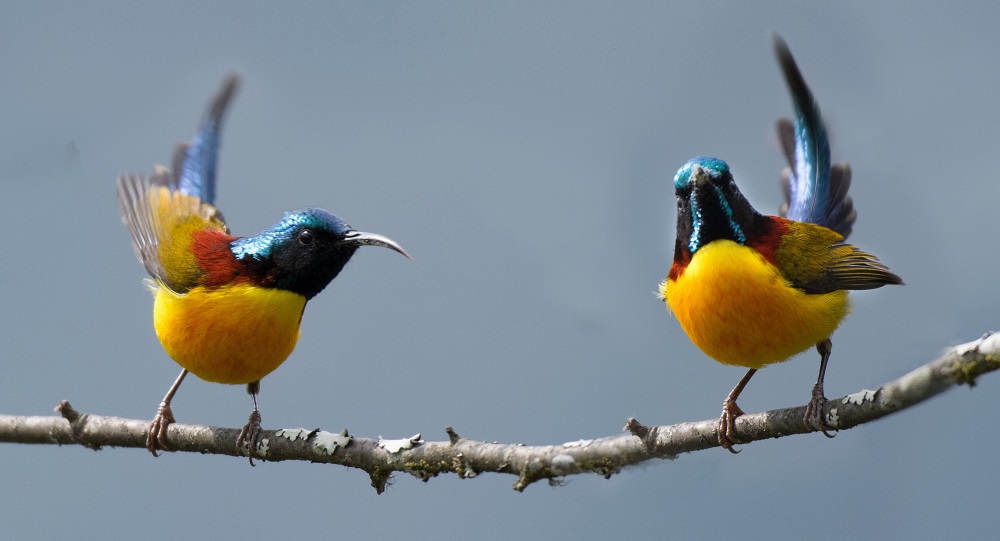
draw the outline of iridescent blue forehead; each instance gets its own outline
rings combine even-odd
[[[281,221],[270,228],[253,237],[240,238],[232,243],[231,250],[237,258],[252,256],[256,258],[265,258],[271,255],[272,247],[292,239],[296,232],[303,228],[307,228],[324,231],[340,235],[353,230],[346,222],[324,210],[310,208],[297,211],[285,213]]]
[[[728,165],[722,160],[710,157],[699,156],[692,159],[679,169],[674,178],[674,187],[679,190],[687,188],[690,182],[691,169],[695,165],[699,165],[712,178],[719,178],[724,173],[729,171]]]
[[[353,230],[348,224],[338,217],[322,209],[310,208],[284,214],[282,221],[278,225],[286,224],[291,231],[300,226],[308,227],[314,229],[322,230],[336,234],[343,234]]]

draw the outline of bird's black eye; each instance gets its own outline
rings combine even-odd
[[[299,242],[303,245],[309,245],[313,243],[315,236],[312,230],[308,229],[302,229],[298,234],[298,238]]]

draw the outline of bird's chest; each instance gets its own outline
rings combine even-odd
[[[661,294],[691,340],[709,356],[722,363],[754,368],[785,360],[829,337],[849,310],[846,292],[842,291],[816,295],[806,293],[789,285],[778,269],[753,249],[730,241],[720,240],[709,243],[696,252],[682,273],[664,282]]]
[[[198,287],[183,295],[177,295],[163,288],[157,289],[154,305],[154,327],[165,350],[180,365],[206,381],[233,384],[243,384],[259,380],[279,366],[294,349],[299,333],[299,325],[306,300],[303,296],[283,290],[263,288],[242,284],[212,289]]]

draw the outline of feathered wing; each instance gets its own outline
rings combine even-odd
[[[851,178],[851,171],[847,163],[831,165],[829,141],[818,105],[803,78],[787,46],[779,37],[775,36],[775,46],[776,54],[792,98],[795,112],[795,121],[779,119],[777,129],[780,142],[789,167],[783,170],[781,181],[786,202],[779,208],[779,214],[793,220],[818,224],[838,232],[845,238],[849,236],[856,216],[851,198],[847,195]]]
[[[860,290],[873,289],[892,284],[903,284],[902,280],[890,270],[873,255],[863,251],[852,245],[843,243],[830,246],[831,262],[827,270],[827,281],[833,289],[854,290]]]
[[[151,277],[174,292],[183,293],[195,286],[201,273],[190,247],[194,232],[209,229],[217,230],[228,234],[228,228],[216,208],[197,197],[183,193],[162,182],[172,176],[171,172],[159,165],[150,177],[132,174],[121,175],[118,180],[117,191],[119,208],[123,221],[131,235],[136,255]]]
[[[902,284],[902,280],[892,272],[874,256],[846,243],[841,235],[829,229],[808,223],[786,221],[787,232],[781,239],[775,252],[776,263],[783,276],[792,286],[810,294],[821,294],[841,290],[859,290],[872,289],[891,284]]]
[[[126,174],[119,177],[117,184],[117,198],[121,216],[131,235],[136,256],[152,277],[165,286],[178,293],[186,292],[196,285],[201,272],[190,249],[192,234],[196,231],[211,229],[229,233],[221,213],[214,206],[216,172],[222,124],[226,110],[239,84],[239,75],[231,74],[225,80],[211,102],[197,134],[190,143],[179,144],[175,150],[172,170],[158,165],[149,177],[133,174]]]

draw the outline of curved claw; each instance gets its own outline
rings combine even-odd
[[[166,437],[167,429],[175,420],[168,402],[161,402],[158,408],[158,412],[151,423],[147,434],[146,447],[155,457],[159,457],[158,450],[166,449]]]
[[[244,443],[247,445],[247,453],[251,467],[255,465],[253,460],[255,457],[260,458],[256,453],[256,449],[261,429],[261,416],[258,410],[254,408],[254,411],[250,414],[248,422],[242,429],[238,437],[236,444],[236,453],[241,455]]]
[[[811,400],[807,405],[803,421],[806,428],[810,430],[816,430],[821,432],[828,438],[834,438],[839,430],[830,426],[827,422],[824,413],[824,409],[827,402],[822,386],[818,384],[813,387]],[[832,429],[833,433],[829,433]]]
[[[735,422],[738,417],[744,414],[744,411],[736,404],[735,400],[728,399],[724,401],[723,410],[718,423],[717,433],[720,446],[734,454],[738,454],[740,450],[734,448],[734,444],[742,443],[737,437],[735,431]]]

